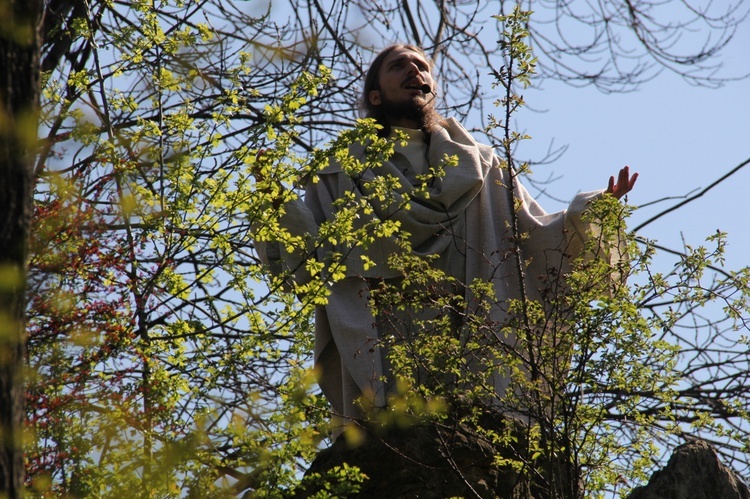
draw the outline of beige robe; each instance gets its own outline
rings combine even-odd
[[[429,185],[429,200],[412,200],[410,210],[396,209],[391,206],[374,205],[375,214],[360,218],[361,225],[375,217],[396,219],[410,235],[414,254],[437,255],[436,266],[462,283],[469,284],[475,279],[492,282],[496,296],[491,318],[500,322],[507,311],[503,306],[509,299],[520,298],[520,288],[513,251],[508,172],[500,167],[500,160],[489,146],[478,144],[456,120],[450,119],[445,128],[432,135],[427,154],[427,164],[438,165],[446,155],[458,157],[458,166],[445,168],[445,175]],[[368,282],[372,279],[395,279],[400,275],[387,265],[388,255],[400,250],[393,240],[383,238],[366,248],[334,248],[346,256],[347,277],[331,286],[328,304],[316,310],[315,362],[321,373],[319,383],[336,414],[345,418],[361,416],[354,400],[363,393],[374,406],[385,405],[388,387],[383,381],[385,361],[384,352],[378,346],[379,329],[368,305]],[[548,276],[548,268],[565,270],[568,258],[580,255],[589,226],[581,221],[581,215],[588,202],[602,193],[598,191],[576,195],[566,211],[548,215],[516,180],[517,217],[520,232],[528,235],[520,246],[527,264],[524,275],[528,298],[538,299],[541,290],[540,277]],[[309,184],[305,199],[288,203],[282,223],[294,234],[316,234],[319,225],[335,215],[334,201],[348,190],[360,194],[367,191],[367,182],[377,175],[392,175],[400,180],[403,193],[414,189],[415,175],[404,156],[398,153],[376,170],[367,170],[357,183],[337,165],[332,164],[318,173],[318,181]],[[277,273],[299,268],[301,255],[290,255],[271,243],[257,244],[259,254]],[[495,381],[497,394],[502,394],[510,380],[501,377]],[[349,150],[356,157],[364,157],[364,147],[354,144]],[[363,254],[377,264],[366,270],[361,258]],[[325,261],[329,247],[318,248],[317,258]],[[310,277],[299,270],[294,277],[302,282]]]

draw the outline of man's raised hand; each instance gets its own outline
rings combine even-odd
[[[619,172],[617,182],[615,182],[615,177],[611,175],[606,192],[614,196],[618,199],[622,198],[625,195],[632,190],[638,177],[638,173],[634,173],[632,176],[630,175],[629,166],[624,166]]]

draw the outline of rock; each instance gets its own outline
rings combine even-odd
[[[569,478],[573,476],[564,458],[557,458],[552,462],[541,463],[537,458],[534,470],[529,470],[528,433],[530,429],[527,423],[487,408],[471,423],[466,423],[466,416],[477,412],[460,405],[441,423],[419,423],[399,428],[393,426],[386,428],[370,427],[365,431],[366,439],[358,445],[352,447],[342,435],[331,447],[320,452],[306,473],[302,484],[295,492],[294,498],[307,498],[323,490],[326,497],[355,497],[359,499],[441,499],[454,497],[473,498],[530,499],[545,499],[551,496],[569,498],[580,497],[578,480]],[[337,489],[338,472],[344,464],[359,468],[367,477],[357,494]],[[509,438],[503,443],[494,443],[487,437],[486,429]],[[339,482],[345,485],[347,481],[343,476]]]
[[[676,448],[666,467],[654,473],[646,486],[636,487],[627,499],[750,499],[750,489],[727,467],[720,462],[716,453],[710,445],[705,442],[697,440],[682,445]]]
[[[380,499],[384,498],[437,499],[452,497],[469,497],[523,499],[530,497],[528,486],[519,479],[520,474],[508,466],[495,465],[495,457],[499,451],[486,439],[465,427],[428,424],[384,431],[369,431],[366,440],[357,446],[350,445],[342,436],[329,448],[321,451],[307,472],[305,477],[313,477],[317,474],[324,475],[330,470],[345,463],[359,468],[367,477],[358,493],[349,497]],[[307,486],[297,491],[295,497],[300,498],[312,496],[320,489],[315,485],[302,483]],[[506,448],[503,454],[507,457],[519,457],[515,449]]]
[[[453,497],[519,499],[547,499],[551,497],[574,499],[583,495],[571,467],[560,457],[557,462],[544,464],[537,461],[533,470],[526,469],[523,474],[508,464],[498,464],[497,458],[512,460],[518,463],[529,463],[525,436],[528,426],[498,414],[487,414],[478,426],[484,428],[492,427],[501,432],[511,432],[513,444],[492,444],[475,426],[456,423],[460,418],[438,424],[416,424],[403,428],[368,428],[363,442],[354,446],[341,437],[329,448],[320,452],[305,475],[303,482],[293,495],[295,499],[307,498],[321,492],[326,497],[349,497],[363,499],[440,499]],[[704,441],[692,441],[676,448],[666,467],[654,473],[647,485],[635,488],[626,499],[750,499],[750,489],[736,474],[720,462],[715,451]],[[346,464],[357,468],[367,476],[356,494],[347,489],[351,482],[337,471]]]

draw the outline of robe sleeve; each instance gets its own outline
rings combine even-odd
[[[567,242],[567,251],[572,259],[582,255],[585,249],[586,243],[589,238],[598,237],[601,231],[595,222],[591,220],[584,220],[583,214],[590,203],[601,197],[603,190],[577,194],[570,204],[565,217],[565,231]]]
[[[605,262],[612,268],[611,283],[622,283],[621,266],[627,259],[625,239],[622,234],[604,236],[601,225],[595,218],[585,215],[591,204],[604,195],[604,190],[583,192],[576,195],[565,210],[554,213],[547,213],[531,195],[520,182],[515,182],[515,196],[520,201],[517,212],[520,233],[528,235],[522,245],[527,258],[531,257],[530,275],[545,276],[549,269],[554,268],[566,272],[570,270],[570,263],[579,258],[583,258],[583,262],[597,260]],[[508,181],[506,172],[502,172],[503,182],[506,186]]]
[[[313,243],[318,232],[318,225],[311,210],[300,198],[285,202],[280,208],[283,212],[279,219],[279,225],[291,235],[301,237],[305,243],[304,247],[295,248],[291,251],[283,244],[277,240],[256,240],[255,245],[258,256],[263,263],[267,265],[273,275],[285,277],[287,284],[303,284],[309,282],[312,277],[306,268],[305,263],[314,253]],[[255,231],[262,222],[254,223]]]
[[[620,233],[613,236],[605,237],[600,224],[594,218],[584,216],[591,204],[604,195],[604,190],[598,190],[580,193],[575,196],[565,211],[557,213],[547,214],[522,186],[518,184],[520,195],[524,204],[524,214],[534,218],[536,222],[550,226],[558,226],[562,229],[561,248],[565,259],[570,262],[582,257],[584,261],[600,260],[606,263],[612,268],[611,283],[621,283],[623,275],[619,266],[628,260],[624,235]]]
[[[627,266],[629,261],[625,234],[621,231],[604,236],[601,226],[595,219],[584,219],[583,214],[587,207],[594,201],[602,196],[604,190],[580,194],[572,201],[566,216],[565,230],[568,241],[568,247],[572,258],[583,256],[583,261],[592,261],[596,259],[603,261],[612,269],[610,276],[612,285],[624,284],[627,273],[623,271],[623,266]],[[588,241],[593,241],[595,244],[587,245]]]

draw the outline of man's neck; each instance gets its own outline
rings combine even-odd
[[[393,136],[397,130],[407,135],[408,140],[418,141],[422,141],[424,133],[421,129],[415,128],[406,127],[398,126],[392,126],[390,135]]]
[[[388,116],[391,127],[399,128],[420,129],[422,124],[418,121],[402,117],[396,118]]]

